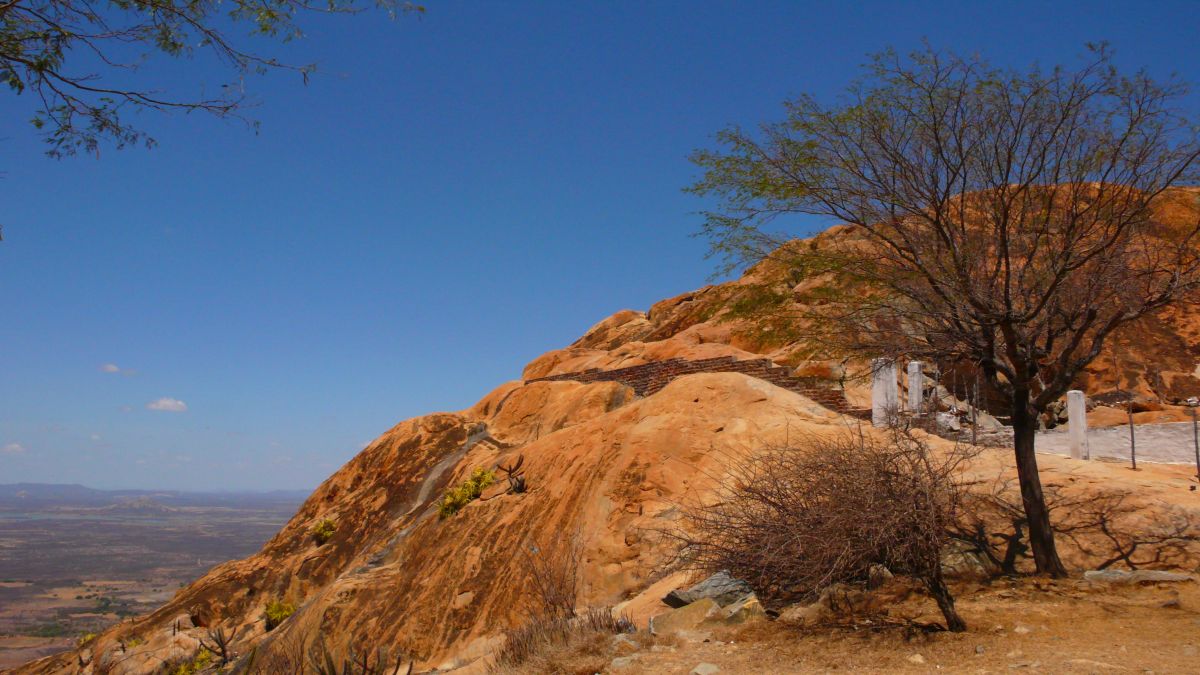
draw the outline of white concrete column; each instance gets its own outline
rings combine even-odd
[[[897,411],[898,403],[898,386],[895,362],[889,358],[880,358],[872,360],[872,425],[878,427],[885,427],[891,424]]]
[[[908,390],[908,409],[910,413],[915,414],[922,411],[923,405],[923,394],[924,380],[922,368],[922,363],[919,361],[910,361],[907,366]]]
[[[1071,390],[1067,392],[1068,426],[1070,456],[1075,459],[1090,459],[1087,437],[1087,426],[1085,396],[1081,390]]]

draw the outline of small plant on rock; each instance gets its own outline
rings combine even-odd
[[[213,655],[218,656],[220,660],[219,664],[223,666],[233,660],[234,655],[231,646],[237,637],[239,630],[235,628],[227,632],[222,626],[207,630],[208,640],[200,639],[203,648]]]
[[[523,454],[517,457],[513,462],[507,465],[499,464],[498,469],[504,473],[505,477],[509,484],[509,492],[515,494],[520,494],[526,492],[526,485],[523,466],[524,462]]]
[[[334,521],[328,518],[324,518],[317,523],[310,529],[309,533],[318,546],[323,545],[329,541],[336,530],[336,525]]]
[[[454,515],[471,501],[478,499],[484,490],[495,482],[495,472],[478,466],[472,473],[470,477],[457,486],[447,490],[439,506],[439,515],[444,518]]]
[[[266,630],[272,630],[283,622],[295,612],[295,607],[291,604],[281,600],[272,600],[267,605],[264,611],[264,615],[266,623]]]
[[[174,662],[168,662],[163,671],[171,675],[195,675],[204,671],[213,665],[213,654],[207,649],[202,647],[192,658]]]

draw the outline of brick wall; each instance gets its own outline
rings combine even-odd
[[[687,374],[707,372],[735,372],[749,375],[803,395],[823,406],[847,414],[851,409],[842,390],[827,380],[813,377],[794,377],[790,368],[778,366],[767,358],[738,360],[730,356],[709,359],[697,360],[672,359],[607,371],[595,369],[534,379],[526,382],[571,380],[585,383],[605,381],[617,381],[631,387],[639,396],[649,396],[660,390],[674,378]]]

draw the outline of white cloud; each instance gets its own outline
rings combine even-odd
[[[105,363],[100,366],[101,372],[109,374],[119,374],[125,376],[133,376],[137,374],[137,370],[126,368],[122,368],[114,363]]]
[[[147,409],[158,411],[177,412],[185,412],[188,408],[185,402],[174,398],[164,397],[146,404]]]
[[[90,435],[90,439],[93,441],[100,441],[102,437],[98,434],[94,433]]]
[[[14,455],[26,453],[26,448],[19,443],[13,442],[0,447],[0,454]]]

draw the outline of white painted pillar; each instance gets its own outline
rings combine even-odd
[[[1081,390],[1069,390],[1067,394],[1068,422],[1069,445],[1071,457],[1075,459],[1090,459],[1090,453],[1087,440],[1087,426],[1085,396]]]
[[[923,411],[923,394],[924,380],[922,368],[922,363],[919,361],[910,361],[907,366],[908,388],[908,409],[910,413],[915,414]]]
[[[889,358],[880,358],[872,360],[872,424],[876,427],[885,427],[890,426],[897,411],[898,403],[898,386],[895,362]]]

